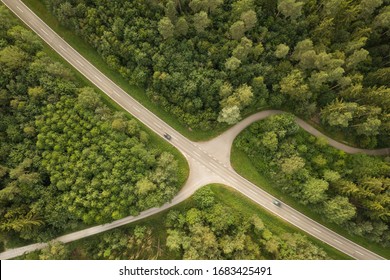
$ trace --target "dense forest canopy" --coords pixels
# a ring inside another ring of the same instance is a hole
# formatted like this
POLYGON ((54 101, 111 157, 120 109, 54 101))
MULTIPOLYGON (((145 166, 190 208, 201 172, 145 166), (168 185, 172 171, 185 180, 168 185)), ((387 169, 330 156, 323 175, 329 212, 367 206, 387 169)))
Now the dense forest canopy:
POLYGON ((171 153, 161 150, 136 120, 107 107, 93 89, 82 85, 64 65, 52 59, 44 52, 43 45, 36 35, 19 25, 4 6, 0 4, 0 204, 0 223, 1 241, 8 241, 10 237, 31 240, 47 240, 67 230, 73 230, 82 224, 104 223, 130 215, 135 215, 143 210, 160 205, 170 200, 177 192, 182 182, 178 182, 179 168, 177 159, 171 153))
POLYGON ((343 133, 363 147, 390 146, 390 64, 390 31, 390 0, 212 0, 147 0, 121 1, 99 0, 44 0, 63 25, 76 31, 98 50, 110 67, 116 70, 131 83, 147 88, 147 95, 189 127, 210 130, 220 122, 231 124, 236 123, 242 116, 264 107, 285 108, 299 115, 320 122, 330 130, 343 133))
MULTIPOLYGON (((178 207, 159 217, 157 224, 149 221, 131 227, 115 229, 97 236, 88 238, 76 244, 70 244, 52 243, 40 252, 39 259, 108 259, 112 260, 137 259, 199 259, 203 260, 228 259, 330 259, 324 250, 310 241, 302 234, 292 231, 287 231, 262 220, 262 212, 257 210, 257 214, 247 214, 244 208, 237 209, 217 199, 219 188, 206 186, 196 192, 186 205, 186 207, 178 207)), ((237 194, 231 193, 231 197, 237 194)))
POLYGON ((357 154, 347 154, 328 145, 325 139, 317 138, 306 133, 295 123, 294 116, 287 114, 273 116, 253 124, 241 133, 235 141, 234 145, 239 149, 245 152, 258 172, 265 175, 271 181, 273 186, 288 194, 312 210, 320 214, 326 220, 342 226, 352 233, 366 238, 383 246, 390 247, 390 231, 389 227, 390 219, 390 157, 383 158, 357 154))

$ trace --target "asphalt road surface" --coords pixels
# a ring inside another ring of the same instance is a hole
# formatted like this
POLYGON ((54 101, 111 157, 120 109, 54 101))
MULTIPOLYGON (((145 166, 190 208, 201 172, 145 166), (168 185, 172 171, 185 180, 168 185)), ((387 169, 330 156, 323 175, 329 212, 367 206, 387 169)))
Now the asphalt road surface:
MULTIPOLYGON (((170 143, 183 153, 189 162, 190 174, 186 183, 174 199, 161 207, 149 209, 134 217, 130 216, 110 223, 93 227, 59 237, 56 240, 66 243, 99 233, 136 221, 157 213, 181 202, 187 198, 203 185, 210 183, 222 183, 231 186, 269 211, 308 233, 356 259, 383 259, 382 257, 356 244, 323 226, 283 203, 280 207, 272 204, 274 197, 264 191, 236 173, 230 166, 230 150, 233 139, 240 131, 254 121, 261 119, 281 112, 272 110, 258 113, 241 122, 213 140, 206 142, 198 143, 190 141, 149 111, 109 79, 78 53, 19 0, 2 0, 2 2, 59 54, 81 73, 124 109, 162 137, 164 133, 169 133, 172 137, 170 143)), ((0 254, 0 259, 9 259, 48 246, 44 242, 23 247, 8 250, 0 254)), ((351 153, 364 152, 371 154, 390 154, 388 149, 369 151, 352 148, 328 138, 329 143, 335 147, 351 153)), ((323 135, 302 120, 296 119, 299 125, 314 135, 318 136, 323 135)))

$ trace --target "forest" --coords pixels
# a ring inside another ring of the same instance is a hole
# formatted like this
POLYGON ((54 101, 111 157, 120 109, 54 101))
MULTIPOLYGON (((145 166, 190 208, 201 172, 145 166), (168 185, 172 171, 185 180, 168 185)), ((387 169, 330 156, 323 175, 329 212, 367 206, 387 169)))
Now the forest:
POLYGON ((320 246, 314 244, 304 235, 295 230, 287 229, 282 226, 273 224, 257 206, 255 212, 244 210, 243 206, 235 207, 226 202, 230 200, 239 201, 243 204, 253 204, 225 187, 212 185, 201 188, 185 203, 154 218, 149 218, 137 224, 112 230, 73 244, 51 243, 39 252, 22 258, 44 259, 95 259, 100 260, 169 259, 234 260, 243 259, 332 259, 320 246), (221 190, 225 192, 224 200, 220 200, 221 190))
POLYGON ((282 114, 273 116, 261 121, 254 123, 246 129, 236 138, 234 145, 248 156, 256 170, 267 177, 275 188, 279 189, 310 209, 310 210, 318 213, 326 220, 346 228, 350 233, 363 237, 384 247, 390 247, 390 231, 389 227, 390 219, 390 159, 359 154, 349 154, 329 146, 325 139, 317 138, 302 130, 296 123, 292 114, 282 114))
POLYGON ((75 77, 69 69, 46 53, 44 45, 36 35, 20 25, 4 6, 0 4, 0 206, 0 238, 2 250, 19 242, 47 241, 62 233, 90 225, 106 223, 130 215, 137 215, 140 211, 161 205, 173 198, 185 180, 181 175, 185 167, 179 159, 157 142, 154 137, 133 118, 121 112, 115 111, 109 103, 103 101, 98 93, 75 77))
MULTIPOLYGON (((249 114, 268 108, 279 108, 299 116, 361 147, 368 148, 390 147, 390 4, 390 0, 146 0, 121 1, 99 0, 42 0, 64 26, 72 30, 97 50, 109 66, 129 82, 144 89, 149 99, 190 129, 211 131, 218 127, 234 124, 249 114)), ((0 250, 31 242, 48 241, 56 236, 90 225, 106 223, 162 204, 173 198, 183 182, 180 161, 172 152, 162 148, 148 130, 127 114, 117 111, 94 90, 76 77, 63 63, 49 55, 39 38, 16 21, 4 6, 0 7, 0 250)), ((346 229, 351 233, 386 247, 390 247, 390 158, 348 154, 328 146, 325 140, 310 136, 297 126, 292 115, 284 113, 253 124, 236 139, 235 145, 251 159, 253 165, 279 189, 328 221, 346 229)), ((76 252, 62 244, 52 244, 41 252, 40 259, 64 258, 123 259, 173 258, 182 259, 330 259, 322 249, 298 233, 276 231, 258 215, 248 216, 217 199, 212 189, 204 188, 195 195, 193 207, 170 211, 164 218, 162 238, 155 238, 157 227, 137 225, 130 232, 120 229, 105 233, 76 252)))
POLYGON ((390 87, 389 43, 390 11, 389 0, 167 0, 111 1, 107 0, 43 0, 63 25, 73 30, 96 49, 111 68, 117 71, 130 83, 145 88, 149 98, 190 128, 208 131, 222 124, 234 124, 245 116, 264 108, 281 108, 319 124, 330 132, 340 134, 360 147, 370 148, 390 146, 390 87))

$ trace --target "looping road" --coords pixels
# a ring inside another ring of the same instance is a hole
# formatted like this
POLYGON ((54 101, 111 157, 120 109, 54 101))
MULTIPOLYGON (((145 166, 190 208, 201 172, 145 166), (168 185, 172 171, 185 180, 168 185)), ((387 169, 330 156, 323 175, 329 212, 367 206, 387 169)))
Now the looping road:
MULTIPOLYGON (((269 211, 299 228, 356 259, 383 259, 382 257, 360 246, 332 231, 290 207, 284 204, 280 207, 273 205, 273 197, 236 173, 230 165, 230 151, 233 140, 243 129, 253 122, 281 112, 274 110, 268 110, 252 115, 216 138, 207 142, 197 143, 190 141, 149 111, 104 75, 69 45, 19 0, 1 0, 5 5, 57 52, 82 74, 124 109, 142 122, 152 130, 161 136, 165 133, 169 133, 172 137, 170 142, 185 156, 189 163, 190 173, 188 180, 175 198, 170 202, 160 207, 147 210, 134 217, 130 216, 110 223, 93 227, 59 237, 56 240, 66 243, 109 230, 147 217, 167 209, 181 202, 190 196, 201 186, 211 183, 220 183, 233 186, 236 190, 248 197, 269 211)), ((316 136, 325 137, 331 145, 348 153, 365 153, 373 155, 389 155, 389 149, 373 150, 364 150, 353 148, 337 142, 324 135, 303 121, 297 118, 297 122, 303 129, 316 136)), ((0 254, 0 259, 9 259, 48 246, 43 242, 22 247, 8 250, 0 254)))

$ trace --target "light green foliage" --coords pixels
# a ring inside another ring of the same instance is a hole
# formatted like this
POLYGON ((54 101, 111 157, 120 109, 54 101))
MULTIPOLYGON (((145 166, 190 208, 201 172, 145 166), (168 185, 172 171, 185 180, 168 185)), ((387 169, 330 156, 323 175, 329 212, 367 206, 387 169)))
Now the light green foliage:
POLYGON ((295 60, 300 60, 303 54, 309 51, 312 51, 313 49, 313 43, 311 39, 305 39, 305 40, 298 42, 296 46, 292 55, 292 58, 295 60))
POLYGON ((210 25, 211 22, 206 12, 202 11, 193 16, 193 20, 195 29, 198 33, 200 33, 204 32, 206 28, 210 25))
POLYGON ((334 198, 326 202, 324 210, 326 215, 328 219, 337 224, 342 224, 351 219, 355 216, 356 212, 356 208, 350 203, 346 197, 337 196, 334 198))
POLYGON ((78 102, 77 104, 88 110, 94 110, 97 108, 102 106, 102 103, 99 96, 98 95, 92 88, 86 87, 85 88, 81 88, 79 91, 78 98, 78 102))
POLYGON ((240 42, 240 43, 233 51, 233 57, 235 57, 241 61, 245 61, 250 53, 252 49, 252 45, 253 45, 252 41, 245 37, 243 37, 240 42))
POLYGON ((195 195, 195 207, 188 210, 184 210, 180 213, 173 211, 168 214, 169 220, 167 233, 168 233, 166 245, 173 252, 180 252, 180 257, 184 259, 257 259, 263 257, 263 253, 272 253, 272 258, 277 259, 303 259, 309 256, 314 259, 326 259, 327 256, 324 251, 306 240, 306 238, 298 234, 287 234, 275 235, 267 228, 270 226, 263 222, 261 218, 257 215, 244 215, 230 207, 219 202, 209 201, 213 194, 208 188, 199 190, 195 195), (204 207, 204 201, 200 195, 206 195, 208 202, 206 207, 204 207), (277 240, 272 247, 270 239, 277 240), (183 224, 182 216, 188 217, 183 224))
POLYGON ((117 37, 122 38, 124 34, 125 23, 123 19, 121 18, 116 17, 113 24, 112 29, 112 30, 117 37))
POLYGON ((207 5, 207 1, 201 0, 192 0, 189 2, 189 6, 194 13, 195 13, 206 10, 207 5))
POLYGON ((179 35, 183 35, 183 36, 187 35, 189 27, 187 22, 185 18, 184 17, 180 17, 177 22, 175 26, 175 30, 179 35))
POLYGON ((145 195, 150 192, 155 190, 157 187, 154 183, 150 181, 146 178, 144 178, 137 182, 136 186, 138 194, 143 195, 145 195))
POLYGON ((301 16, 302 14, 302 8, 304 4, 304 2, 300 2, 295 0, 278 0, 278 6, 277 4, 278 10, 278 11, 282 13, 285 17, 290 18, 293 20, 294 20, 301 16))
POLYGON ((383 1, 384 0, 362 0, 360 4, 361 11, 363 16, 367 17, 371 15, 372 15, 376 8, 377 8, 382 5, 383 1))
POLYGON ((390 7, 388 6, 386 7, 384 7, 376 17, 374 20, 374 25, 378 27, 387 28, 390 26, 390 7))
POLYGON ((379 129, 381 125, 381 120, 378 120, 380 119, 374 117, 374 118, 369 117, 366 121, 357 125, 356 130, 357 134, 360 135, 375 135, 379 134, 379 129))
POLYGON ((330 182, 334 182, 340 179, 341 177, 341 176, 337 171, 331 170, 324 170, 323 178, 327 181, 330 182))
POLYGON ((287 45, 283 44, 279 44, 276 48, 275 53, 274 51, 274 55, 278 58, 282 58, 286 57, 286 56, 288 53, 290 49, 287 45))
POLYGON ((224 0, 207 0, 206 3, 207 1, 208 8, 210 12, 214 12, 223 4, 224 0))
MULTIPOLYGON (((381 121, 374 133, 365 132, 363 138, 357 131, 358 125, 366 122, 368 118, 360 115, 346 126, 332 126, 336 133, 363 147, 389 146, 388 136, 389 130, 386 103, 378 101, 374 88, 389 86, 387 69, 389 12, 388 2, 380 0, 342 1, 333 0, 321 1, 286 0, 270 1, 238 0, 231 1, 213 0, 197 0, 181 1, 167 0, 162 2, 137 0, 121 2, 91 0, 86 2, 82 0, 62 1, 47 0, 48 6, 61 23, 74 30, 94 47, 107 63, 131 83, 145 88, 152 102, 157 103, 180 123, 195 130, 213 131, 217 124, 222 98, 219 93, 220 81, 228 82, 236 87, 243 84, 250 84, 258 76, 266 76, 264 94, 257 95, 255 87, 253 105, 248 113, 253 113, 261 107, 286 108, 296 114, 308 118, 318 114, 337 99, 347 103, 356 103, 359 107, 376 106, 383 110, 370 118, 381 121), (348 91, 357 92, 353 88, 361 87, 359 94, 344 94, 348 91), (364 78, 359 83, 353 78, 357 74, 364 78)), ((22 32, 15 30, 12 36, 21 42, 27 38, 22 32)), ((23 43, 22 51, 29 54, 34 47, 23 43)), ((12 104, 23 107, 23 102, 16 100, 12 104)), ((16 137, 15 128, 8 131, 16 137)), ((0 41, 0 50, 3 50, 4 41, 0 41)), ((387 99, 383 95, 378 99, 387 99)))
POLYGON ((242 109, 249 105, 250 105, 251 102, 253 97, 253 92, 252 87, 245 84, 239 87, 229 96, 221 101, 221 106, 224 107, 231 107, 236 106, 240 109, 242 109))
POLYGON ((321 179, 311 178, 303 185, 303 196, 302 200, 304 204, 309 203, 316 203, 324 201, 326 197, 325 193, 328 189, 329 185, 327 181, 321 179))
POLYGON ((254 9, 254 0, 236 0, 238 1, 234 1, 232 5, 233 16, 237 18, 238 17, 243 14, 243 13, 254 9))
POLYGON ((324 108, 321 112, 321 116, 324 122, 327 122, 329 125, 334 126, 349 127, 352 122, 352 126, 355 130, 357 135, 364 135, 368 137, 377 135, 382 124, 382 120, 378 118, 378 114, 381 112, 381 108, 372 106, 360 106, 356 103, 348 103, 337 100, 324 108))
POLYGON ((191 0, 189 4, 189 6, 194 13, 196 13, 202 11, 209 12, 207 11, 214 12, 223 2, 223 0, 191 0))
POLYGON ((172 21, 170 22, 175 22, 176 20, 177 13, 176 4, 175 5, 174 1, 168 1, 168 3, 166 5, 165 13, 167 17, 172 21))
POLYGON ((307 84, 305 82, 301 71, 297 70, 293 70, 290 74, 282 79, 280 83, 280 89, 281 93, 288 95, 290 98, 296 101, 301 101, 308 100, 312 95, 307 84))
POLYGON ((356 66, 358 64, 364 61, 368 58, 369 53, 367 50, 363 49, 358 49, 360 50, 355 50, 353 54, 347 58, 346 63, 346 67, 348 68, 352 68, 356 66))
POLYGON ((356 40, 351 41, 347 43, 345 50, 346 53, 353 53, 355 51, 360 49, 365 46, 366 43, 368 38, 366 37, 361 37, 356 40))
POLYGON ((34 54, 42 48, 42 43, 35 34, 34 34, 28 30, 21 26, 15 25, 7 31, 7 35, 10 36, 21 49, 33 55, 34 54))
POLYGON ((40 101, 44 98, 46 94, 44 89, 42 87, 38 86, 38 87, 29 88, 28 90, 28 94, 32 100, 36 101, 40 101))
POLYGON ((279 257, 280 259, 293 260, 310 260, 327 259, 327 255, 322 249, 307 241, 302 235, 285 233, 281 237, 281 243, 279 257))
POLYGON ((221 85, 219 93, 221 97, 221 98, 225 98, 229 97, 232 93, 233 92, 233 88, 231 84, 227 82, 225 82, 225 83, 221 85))
POLYGON ((213 191, 208 187, 203 187, 194 194, 194 199, 196 203, 200 209, 204 209, 213 206, 215 202, 215 197, 213 191))
MULTIPOLYGON (((149 141, 149 134, 140 128, 136 120, 127 118, 123 113, 115 113, 102 102, 98 94, 91 88, 85 87, 60 63, 52 60, 42 50, 42 44, 32 32, 15 24, 10 16, 4 13, 4 7, 0 6, 0 26, 4 27, 0 33, 0 42, 6 42, 0 48, 0 69, 2 80, 0 84, 0 91, 3 104, 0 113, 1 140, 0 165, 0 202, 1 206, 0 225, 1 234, 6 242, 14 238, 36 241, 48 240, 66 231, 74 230, 82 223, 86 224, 103 223, 129 215, 135 215, 143 210, 160 205, 168 201, 176 194, 178 185, 178 163, 171 153, 162 151, 149 141)), ((56 254, 63 256, 60 249, 53 245, 41 258, 50 259, 56 254)), ((62 8, 72 8, 69 3, 62 8)))
POLYGON ((152 260, 157 258, 161 253, 159 248, 154 247, 151 228, 144 226, 137 226, 130 232, 126 232, 123 230, 117 229, 111 232, 104 233, 97 242, 91 241, 92 246, 87 246, 86 251, 91 259, 98 260, 140 260, 147 259, 152 260))
POLYGON ((266 132, 262 138, 261 142, 264 147, 265 147, 271 151, 276 151, 278 147, 278 138, 276 133, 272 131, 268 132, 266 132))
POLYGON ((291 175, 301 170, 305 165, 305 160, 302 158, 298 156, 294 156, 287 158, 283 159, 281 165, 281 169, 283 172, 284 173, 288 175, 291 175))
MULTIPOLYGON (((388 229, 383 230, 383 223, 389 222, 389 196, 388 192, 389 184, 390 165, 385 159, 359 154, 347 154, 330 147, 326 143, 318 143, 319 140, 296 127, 293 117, 284 114, 274 116, 253 124, 238 136, 235 142, 236 146, 248 155, 255 168, 264 175, 270 178, 272 185, 295 199, 310 209, 324 216, 327 220, 346 227, 351 233, 362 235, 369 240, 389 246, 388 229), (378 223, 378 230, 372 229, 378 223)), ((270 252, 278 251, 275 240, 271 237, 267 236, 266 248, 269 248, 270 252)), ((372 124, 372 128, 378 127, 372 124)))
POLYGON ((357 110, 358 104, 354 103, 345 103, 341 101, 336 101, 326 107, 321 113, 322 118, 332 126, 337 126, 348 127, 349 123, 353 118, 355 111, 357 110))
POLYGON ((245 28, 247 31, 250 30, 256 26, 257 22, 257 17, 256 13, 252 10, 248 10, 248 11, 242 13, 240 17, 243 22, 244 22, 245 28))
POLYGON ((218 117, 218 122, 225 122, 230 125, 237 123, 240 119, 241 118, 240 111, 239 107, 235 105, 231 107, 224 107, 221 111, 218 117))
POLYGON ((28 55, 22 50, 19 47, 15 46, 8 46, 1 50, 0 51, 0 64, 1 66, 6 68, 3 69, 9 69, 9 71, 13 71, 19 69, 24 66, 27 61, 28 57, 28 55))
POLYGON ((233 56, 233 57, 230 58, 226 60, 225 65, 226 69, 233 71, 238 69, 241 64, 241 61, 237 58, 233 56))
POLYGON ((259 58, 262 53, 263 55, 264 49, 264 47, 262 43, 258 43, 255 47, 254 45, 253 51, 253 55, 254 53, 255 58, 259 58))
POLYGON ((311 38, 316 41, 320 43, 325 45, 329 45, 331 44, 331 40, 334 34, 335 28, 334 22, 334 18, 324 18, 316 27, 312 32, 311 38))
POLYGON ((171 21, 168 17, 164 17, 159 21, 158 26, 158 30, 165 40, 173 37, 174 33, 174 26, 171 21))
POLYGON ((41 260, 65 260, 69 258, 69 252, 68 250, 63 243, 56 241, 52 242, 50 242, 47 247, 46 247, 40 251, 39 258, 41 260))
POLYGON ((232 39, 237 40, 241 39, 244 36, 245 32, 245 25, 244 21, 240 20, 235 22, 234 22, 230 28, 230 32, 232 39))

